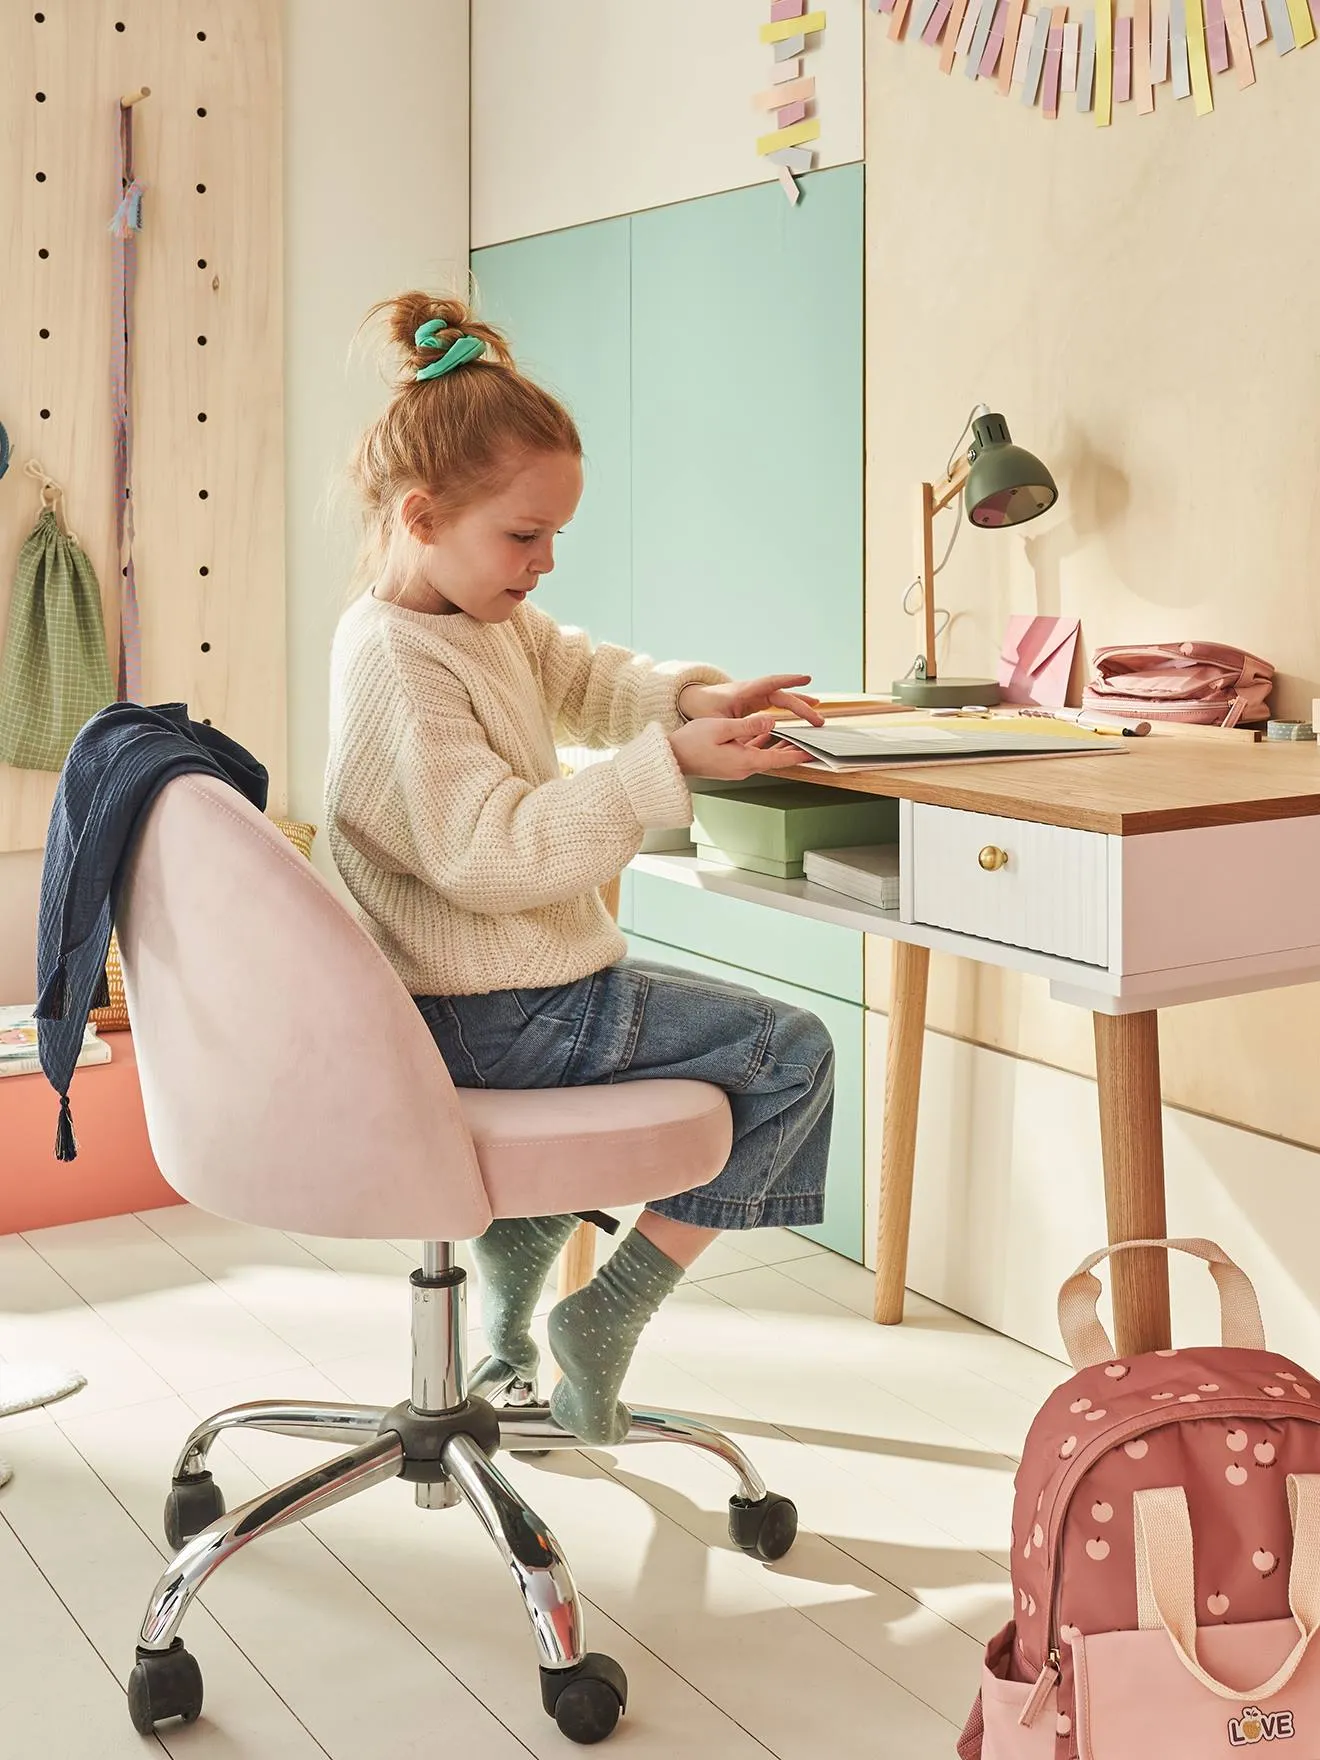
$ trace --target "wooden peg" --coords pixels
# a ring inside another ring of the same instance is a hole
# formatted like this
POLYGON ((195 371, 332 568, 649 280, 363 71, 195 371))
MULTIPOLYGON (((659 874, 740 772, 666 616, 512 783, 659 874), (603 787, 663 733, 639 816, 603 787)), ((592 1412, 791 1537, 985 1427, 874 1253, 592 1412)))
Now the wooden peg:
POLYGON ((120 101, 122 109, 129 109, 151 96, 151 88, 147 86, 142 86, 135 92, 122 96, 120 101))

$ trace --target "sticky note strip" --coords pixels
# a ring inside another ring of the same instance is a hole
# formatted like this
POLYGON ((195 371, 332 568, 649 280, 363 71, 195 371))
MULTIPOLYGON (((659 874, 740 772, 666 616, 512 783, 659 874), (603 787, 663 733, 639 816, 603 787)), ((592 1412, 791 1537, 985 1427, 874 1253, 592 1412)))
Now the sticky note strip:
POLYGON ((938 0, 925 29, 921 34, 921 41, 932 47, 937 45, 952 8, 952 0, 938 0))
POLYGON ((897 0, 890 16, 890 21, 887 34, 891 41, 900 41, 904 35, 909 10, 910 0, 897 0))
POLYGON ((780 132, 800 122, 806 117, 807 104, 801 101, 784 106, 777 111, 776 119, 780 132))
POLYGON ((779 84, 769 90, 759 93, 753 101, 754 107, 763 110, 779 109, 786 104, 811 100, 815 95, 815 78, 800 78, 795 81, 779 84))
POLYGON ((805 10, 805 0, 772 0, 771 11, 771 22, 778 22, 801 17, 805 10))
POLYGON ((790 201, 795 205, 800 200, 801 191, 791 171, 786 167, 781 166, 778 171, 778 179, 790 201))
POLYGON ((1188 59, 1196 115, 1207 115, 1214 109, 1207 53, 1204 0, 1185 0, 1188 59))
POLYGON ((1228 38, 1222 0, 1205 0, 1206 41, 1210 72, 1216 74, 1226 73, 1229 66, 1228 38))
POLYGON ((1094 109, 1097 127, 1109 126, 1112 120, 1113 74, 1113 0, 1099 0, 1096 9, 1095 78, 1094 109))
POLYGON ((813 168, 814 152, 810 147, 790 147, 781 149, 766 155, 770 163, 786 168, 796 174, 806 173, 813 168))
POLYGON ((1296 46, 1291 16, 1285 0, 1266 0, 1266 4, 1271 31, 1275 41, 1275 45, 1280 55, 1288 53, 1296 46))
POLYGON ((1132 67, 1133 93, 1139 113, 1150 114, 1154 109, 1154 94, 1151 75, 1151 0, 1136 0, 1133 27, 1133 62, 1132 67))
POLYGON ((1020 22, 1017 45, 1014 54, 1014 62, 1012 78, 1012 88, 1020 91, 1026 82, 1032 44, 1035 38, 1037 14, 1026 12, 1020 22))
POLYGON ((879 13, 887 13, 892 10, 894 0, 870 0, 871 9, 879 13))
POLYGON ((937 8, 937 0, 914 0, 909 18, 910 32, 926 41, 925 33, 937 8))
MULTIPOLYGON (((1153 0, 1151 18, 1151 69, 1153 82, 1160 85, 1170 78, 1170 0, 1153 0)), ((1261 0, 1254 0, 1257 5, 1261 4, 1261 0)))
POLYGON ((957 41, 967 12, 968 0, 954 0, 940 52, 939 65, 940 71, 946 74, 951 72, 955 57, 957 41))
MULTIPOLYGON (((1051 22, 1048 35, 1042 86, 1042 107, 1044 116, 1049 120, 1057 119, 1060 86, 1063 31, 1063 22, 1051 22)), ((1054 10, 1052 20, 1057 16, 1059 8, 1054 10)))
POLYGON ((760 29, 761 42, 773 44, 792 39, 799 35, 812 34, 822 31, 826 24, 826 13, 820 10, 803 16, 797 14, 762 25, 760 29))
POLYGON ((980 66, 980 77, 987 79, 994 79, 1003 47, 1008 8, 1008 0, 1000 0, 995 10, 994 20, 980 66))
POLYGON ((1065 25, 1061 63, 1061 91, 1066 94, 1074 94, 1077 89, 1078 67, 1080 48, 1081 26, 1075 22, 1065 25))
POLYGON ((820 123, 818 119, 810 119, 760 137, 757 143, 757 154, 764 156, 783 148, 801 145, 820 138, 820 123))
POLYGON ((998 5, 998 0, 981 0, 980 9, 969 49, 969 58, 964 71, 967 78, 972 79, 979 77, 981 61, 984 55, 998 5))
POLYGON ((1244 9, 1249 41, 1253 47, 1259 47, 1268 40, 1269 28, 1264 11, 1263 0, 1244 0, 1244 9))
POLYGON ((1116 30, 1114 48, 1114 86, 1113 95, 1116 102, 1130 102, 1132 88, 1131 77, 1133 22, 1131 15, 1120 15, 1116 21, 1116 30))
POLYGON ((1028 107, 1034 106, 1039 95, 1053 12, 1043 7, 1036 19, 1023 90, 1022 103, 1028 107))
POLYGON ((1186 19, 1184 0, 1171 0, 1170 13, 1170 66, 1174 97, 1183 100, 1191 95, 1191 87, 1188 58, 1186 19))
POLYGON ((1254 59, 1249 41, 1241 0, 1222 0, 1227 34, 1230 45, 1232 62, 1237 74, 1239 86, 1245 88, 1255 83, 1254 59))
POLYGON ((1009 94, 1015 73, 1016 51, 1020 36, 1022 16, 1025 10, 1025 0, 1009 0, 1004 31, 1005 48, 1001 58, 998 85, 999 94, 1005 97, 1009 94))
POLYGON ((1304 47, 1316 40, 1316 27, 1306 0, 1288 0, 1288 7, 1297 46, 1304 47))
POLYGON ((775 61, 780 62, 800 57, 805 51, 805 37, 800 34, 793 37, 784 39, 774 44, 773 51, 775 61))
POLYGON ((1095 75, 1095 45, 1096 23, 1094 10, 1088 10, 1083 14, 1077 92, 1077 108, 1080 113, 1090 113, 1093 104, 1095 75))
POLYGON ((774 65, 771 72, 772 84, 779 85, 792 82, 800 78, 802 74, 803 61, 801 57, 794 57, 774 65))
POLYGON ((965 56, 970 53, 972 42, 980 16, 981 0, 969 0, 969 4, 963 18, 956 45, 957 55, 965 56))

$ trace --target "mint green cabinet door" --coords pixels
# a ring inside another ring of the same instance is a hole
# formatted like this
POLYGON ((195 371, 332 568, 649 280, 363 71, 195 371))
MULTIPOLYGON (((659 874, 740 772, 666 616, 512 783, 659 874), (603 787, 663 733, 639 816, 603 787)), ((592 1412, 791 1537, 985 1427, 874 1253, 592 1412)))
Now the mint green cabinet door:
POLYGON ((831 1033, 836 1053, 836 1090, 824 1221, 820 1226, 796 1231, 859 1263, 863 1258, 863 1142, 864 1010, 858 1006, 771 978, 762 978, 743 970, 636 935, 629 935, 629 950, 633 956, 724 979, 815 1013, 831 1033))
POLYGON ((584 447, 585 490, 577 516, 557 544, 557 568, 537 591, 536 600, 558 621, 587 629, 594 640, 631 645, 629 219, 621 218, 473 252, 480 312, 508 334, 516 359, 523 370, 563 400, 577 421, 584 447))
POLYGON ((860 689, 862 682, 863 170, 855 164, 811 175, 798 208, 790 207, 777 184, 727 193, 633 216, 632 227, 633 640, 636 648, 659 658, 707 660, 742 678, 772 671, 808 671, 822 689, 860 689))

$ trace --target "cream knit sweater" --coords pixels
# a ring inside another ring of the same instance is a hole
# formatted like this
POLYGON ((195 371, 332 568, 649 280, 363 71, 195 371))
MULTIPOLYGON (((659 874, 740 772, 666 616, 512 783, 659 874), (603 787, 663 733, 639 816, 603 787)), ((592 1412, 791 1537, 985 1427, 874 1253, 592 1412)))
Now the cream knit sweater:
POLYGON ((720 682, 726 675, 704 666, 663 666, 560 625, 526 602, 501 624, 403 609, 366 594, 341 618, 332 651, 327 817, 332 854, 369 930, 413 994, 466 994, 572 982, 622 958, 627 945, 602 904, 599 891, 639 850, 644 829, 685 827, 691 821, 691 797, 665 735, 680 723, 676 696, 690 682, 720 682), (621 748, 613 758, 562 778, 555 743, 621 748))

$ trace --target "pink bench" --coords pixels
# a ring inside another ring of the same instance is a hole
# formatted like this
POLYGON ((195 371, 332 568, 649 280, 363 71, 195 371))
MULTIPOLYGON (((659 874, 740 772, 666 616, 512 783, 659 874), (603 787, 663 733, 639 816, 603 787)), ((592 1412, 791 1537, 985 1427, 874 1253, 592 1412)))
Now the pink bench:
POLYGON ((72 1163, 57 1162, 53 1152, 59 1105, 44 1075, 11 1076, 0 1080, 0 1141, 3 1145, 3 1177, 0 1181, 0 1234, 116 1215, 182 1202, 156 1168, 147 1133, 130 1031, 105 1033, 113 1061, 76 1070, 70 1093, 80 1154, 72 1163))

